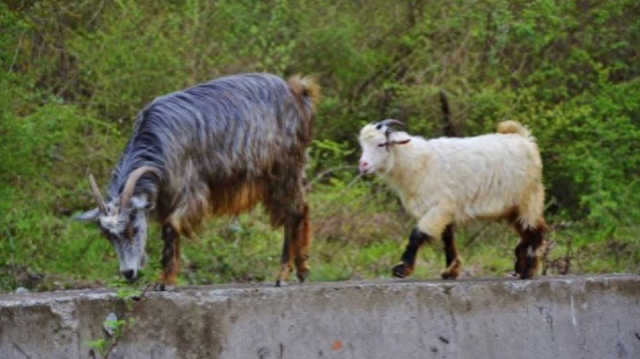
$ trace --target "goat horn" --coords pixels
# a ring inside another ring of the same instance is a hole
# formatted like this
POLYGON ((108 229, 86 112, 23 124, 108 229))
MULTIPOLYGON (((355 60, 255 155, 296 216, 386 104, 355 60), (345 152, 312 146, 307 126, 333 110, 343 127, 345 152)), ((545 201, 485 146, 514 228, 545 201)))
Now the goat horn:
POLYGON ((379 125, 390 127, 394 125, 399 125, 397 126, 405 127, 405 124, 402 122, 398 120, 392 119, 388 119, 378 122, 378 126, 379 125))
POLYGON ((107 213, 107 209, 104 201, 102 197, 98 186, 92 174, 89 174, 89 179, 91 187, 92 192, 96 200, 99 209, 102 214, 106 214, 107 213))
POLYGON ((159 171, 155 168, 148 166, 143 166, 133 171, 129 176, 126 182, 123 190, 121 196, 121 201, 120 208, 126 208, 128 205, 133 195, 133 192, 136 184, 141 177, 147 173, 152 172, 159 176, 159 171))

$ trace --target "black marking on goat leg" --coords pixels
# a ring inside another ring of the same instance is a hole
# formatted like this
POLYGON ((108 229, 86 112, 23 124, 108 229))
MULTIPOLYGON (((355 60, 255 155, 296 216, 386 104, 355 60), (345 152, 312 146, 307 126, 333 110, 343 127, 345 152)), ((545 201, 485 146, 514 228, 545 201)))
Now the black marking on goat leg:
POLYGON ((288 264, 291 260, 291 242, 290 238, 285 238, 283 245, 283 248, 281 258, 281 264, 288 264))
POLYGON ((443 233, 444 251, 445 249, 446 266, 449 267, 453 262, 457 258, 458 254, 454 239, 453 225, 448 225, 443 233))
POLYGON ((522 224, 516 222, 514 225, 520 236, 521 240, 515 251, 516 257, 515 272, 523 279, 532 278, 537 271, 540 264, 540 259, 537 253, 540 247, 545 245, 545 236, 547 229, 546 224, 543 219, 535 228, 529 227, 525 228, 522 224))
POLYGON ((412 232, 409 238, 409 242, 401 258, 402 263, 395 266, 392 270, 393 275, 397 277, 403 278, 409 276, 413 272, 418 251, 422 245, 424 245, 429 239, 430 241, 430 236, 425 233, 421 232, 417 227, 412 232))
POLYGON ((449 224, 445 229, 442 235, 444 246, 445 255, 446 263, 446 268, 441 275, 443 279, 454 279, 458 277, 460 272, 461 263, 455 243, 454 228, 452 224, 449 224))
POLYGON ((411 264, 415 262, 416 256, 419 249, 424 243, 426 243, 429 238, 427 234, 420 231, 419 229, 415 228, 412 232, 409 238, 409 242, 404 253, 401 260, 405 263, 411 264))

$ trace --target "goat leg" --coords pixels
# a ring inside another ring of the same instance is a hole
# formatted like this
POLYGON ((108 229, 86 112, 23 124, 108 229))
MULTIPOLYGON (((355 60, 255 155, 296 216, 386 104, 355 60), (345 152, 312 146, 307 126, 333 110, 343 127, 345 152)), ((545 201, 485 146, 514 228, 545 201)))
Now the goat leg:
POLYGON ((408 244, 401 258, 401 263, 393 267, 392 273, 395 277, 404 278, 412 274, 414 270, 418 251, 426 242, 430 240, 430 236, 427 234, 422 232, 417 228, 415 228, 410 235, 408 244))
POLYGON ((176 283, 176 279, 179 272, 180 248, 179 242, 180 240, 179 236, 171 225, 165 224, 162 230, 162 236, 164 243, 162 262, 163 271, 161 275, 160 282, 156 287, 156 289, 164 291, 165 290, 170 290, 176 283))
POLYGON ((300 282, 304 282, 310 273, 310 267, 308 263, 310 246, 311 244, 311 233, 309 221, 309 208, 307 204, 304 204, 300 217, 296 224, 295 237, 293 240, 293 252, 295 256, 295 264, 297 277, 300 282))
POLYGON ((515 226, 521 238, 520 242, 515 250, 516 257, 515 270, 521 279, 528 279, 534 277, 540 266, 540 253, 545 249, 545 241, 546 225, 543 220, 535 227, 529 227, 525 228, 521 223, 515 223, 515 226))
POLYGON ((276 286, 279 287, 287 284, 286 281, 288 280, 289 274, 293 269, 293 255, 291 239, 291 227, 288 220, 284 230, 284 238, 283 249, 281 259, 281 266, 280 271, 277 277, 276 286))
POLYGON ((446 263, 447 268, 440 274, 443 279, 456 279, 460 273, 460 269, 462 262, 460 258, 455 244, 455 240, 453 227, 452 223, 446 227, 446 228, 442 235, 444 246, 445 255, 446 263))

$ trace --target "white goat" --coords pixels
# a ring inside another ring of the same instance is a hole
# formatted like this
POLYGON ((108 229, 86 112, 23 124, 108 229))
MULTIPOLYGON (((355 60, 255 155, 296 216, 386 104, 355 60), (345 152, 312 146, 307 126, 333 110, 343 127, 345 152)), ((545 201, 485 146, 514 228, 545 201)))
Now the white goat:
POLYGON ((359 139, 363 152, 359 166, 361 172, 377 174, 398 193, 404 208, 419 221, 411 235, 401 263, 393 268, 393 274, 398 277, 407 277, 413 272, 418 249, 427 241, 443 237, 447 268, 442 274, 443 279, 455 278, 459 275, 461 263, 454 241, 453 225, 476 219, 493 220, 506 219, 514 226, 521 238, 515 251, 516 257, 515 272, 524 279, 533 277, 539 266, 540 256, 544 249, 546 225, 543 215, 544 191, 542 183, 542 164, 537 145, 530 132, 518 122, 508 121, 500 123, 496 133, 466 138, 441 138, 429 140, 402 132, 392 132, 391 125, 404 125, 398 120, 387 120, 367 125, 361 130, 359 139))

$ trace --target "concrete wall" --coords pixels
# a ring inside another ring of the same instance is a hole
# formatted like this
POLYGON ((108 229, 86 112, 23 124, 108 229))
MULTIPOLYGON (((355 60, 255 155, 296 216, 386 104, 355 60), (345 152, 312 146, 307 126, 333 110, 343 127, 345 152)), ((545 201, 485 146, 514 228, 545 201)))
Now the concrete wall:
MULTIPOLYGON (((177 292, 153 293, 138 307, 134 329, 125 335, 110 358, 230 358, 234 359, 379 358, 640 358, 640 277, 631 275, 545 278, 528 281, 501 279, 420 282, 409 281, 325 283, 277 288, 266 286, 180 288, 177 292)), ((90 358, 87 342, 106 337, 102 322, 109 312, 122 316, 126 308, 112 291, 69 291, 38 294, 23 294, 0 297, 0 359, 21 358, 90 358)))

